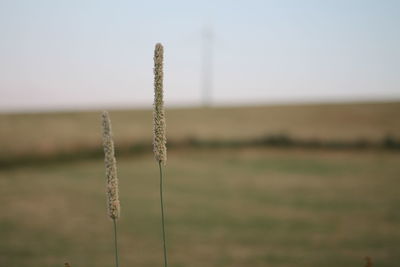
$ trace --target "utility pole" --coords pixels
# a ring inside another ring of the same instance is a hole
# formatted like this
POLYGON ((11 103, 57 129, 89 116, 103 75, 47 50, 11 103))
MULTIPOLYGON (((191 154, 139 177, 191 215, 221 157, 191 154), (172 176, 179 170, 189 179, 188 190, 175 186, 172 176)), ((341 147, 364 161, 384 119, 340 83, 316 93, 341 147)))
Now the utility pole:
POLYGON ((202 82, 201 86, 202 92, 202 104, 204 107, 208 107, 212 105, 213 87, 213 47, 214 35, 211 27, 207 27, 203 29, 202 40, 202 82))

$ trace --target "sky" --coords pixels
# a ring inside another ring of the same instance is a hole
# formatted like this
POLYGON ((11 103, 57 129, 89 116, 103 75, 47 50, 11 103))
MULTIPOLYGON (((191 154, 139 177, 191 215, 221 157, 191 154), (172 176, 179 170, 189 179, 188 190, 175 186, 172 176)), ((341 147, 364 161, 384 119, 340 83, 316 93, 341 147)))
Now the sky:
POLYGON ((155 43, 160 42, 165 46, 165 101, 167 106, 189 106, 202 104, 203 79, 212 80, 210 101, 212 105, 238 105, 309 102, 400 100, 400 1, 342 0, 278 0, 274 1, 260 0, 236 1, 218 0, 186 1, 170 0, 166 1, 38 0, 0 0, 0 111, 69 110, 99 108, 151 108, 153 97, 153 51, 155 43), (205 29, 212 33, 212 41, 205 43, 204 33, 205 29), (204 49, 206 43, 210 48, 204 49))

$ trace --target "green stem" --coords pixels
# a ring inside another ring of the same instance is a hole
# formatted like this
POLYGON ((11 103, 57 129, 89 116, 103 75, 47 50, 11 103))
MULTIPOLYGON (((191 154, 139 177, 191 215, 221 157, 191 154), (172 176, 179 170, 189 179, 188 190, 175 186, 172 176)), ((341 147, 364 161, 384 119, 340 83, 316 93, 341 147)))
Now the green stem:
POLYGON ((115 259, 116 267, 119 267, 118 251, 117 238, 117 229, 116 220, 114 217, 113 222, 114 234, 114 238, 115 254, 115 259))
POLYGON ((159 162, 160 180, 160 196, 161 214, 163 240, 164 258, 164 267, 166 267, 168 266, 167 261, 167 251, 166 247, 165 228, 164 210, 163 195, 163 179, 162 164, 160 160, 159 162))

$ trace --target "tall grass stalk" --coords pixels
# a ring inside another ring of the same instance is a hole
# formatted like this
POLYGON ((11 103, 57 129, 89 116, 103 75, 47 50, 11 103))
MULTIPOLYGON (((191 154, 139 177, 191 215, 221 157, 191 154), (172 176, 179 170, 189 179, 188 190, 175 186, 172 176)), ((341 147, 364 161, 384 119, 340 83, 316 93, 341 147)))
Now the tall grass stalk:
POLYGON ((167 157, 166 150, 166 127, 164 106, 163 97, 163 46, 158 42, 155 47, 154 56, 154 96, 153 129, 153 149, 156 161, 158 162, 159 169, 160 187, 160 197, 161 217, 162 235, 163 241, 164 263, 164 267, 168 267, 167 252, 166 241, 165 226, 165 222, 163 194, 163 166, 165 166, 167 157))
POLYGON ((106 181, 107 205, 108 215, 113 222, 114 243, 115 255, 115 261, 116 267, 119 267, 117 233, 117 221, 120 215, 120 210, 119 193, 117 172, 114 145, 112 137, 111 122, 107 111, 102 112, 102 129, 103 145, 105 157, 106 181))

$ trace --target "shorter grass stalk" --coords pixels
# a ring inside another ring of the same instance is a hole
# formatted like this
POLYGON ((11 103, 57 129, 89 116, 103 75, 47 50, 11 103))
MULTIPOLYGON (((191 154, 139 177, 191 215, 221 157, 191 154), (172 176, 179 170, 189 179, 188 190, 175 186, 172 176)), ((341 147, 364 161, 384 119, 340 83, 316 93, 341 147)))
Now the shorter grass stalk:
POLYGON ((115 261, 116 267, 119 267, 118 251, 117 238, 117 220, 120 215, 120 210, 119 193, 117 172, 114 145, 112 137, 111 122, 108 114, 105 110, 102 114, 103 145, 105 156, 106 182, 106 186, 108 214, 113 222, 114 243, 115 255, 115 261))

